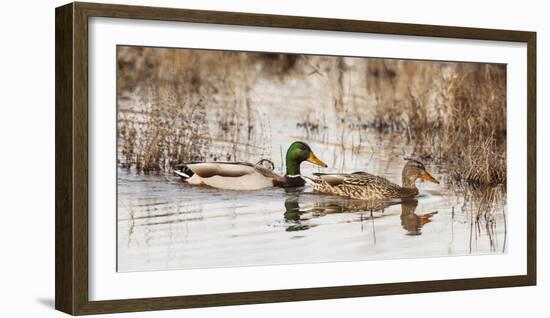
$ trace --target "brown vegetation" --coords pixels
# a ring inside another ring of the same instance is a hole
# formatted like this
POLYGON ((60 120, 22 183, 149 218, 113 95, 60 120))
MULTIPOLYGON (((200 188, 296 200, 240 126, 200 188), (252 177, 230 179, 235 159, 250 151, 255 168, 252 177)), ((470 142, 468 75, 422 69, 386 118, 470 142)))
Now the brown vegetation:
POLYGON ((419 68, 423 71, 430 73, 419 76, 418 71, 408 69, 410 64, 404 64, 399 61, 381 61, 377 65, 373 63, 373 70, 369 73, 380 74, 373 85, 368 88, 376 97, 377 105, 374 117, 368 125, 382 132, 397 133, 404 134, 414 147, 414 154, 423 160, 449 165, 453 181, 467 183, 474 186, 494 186, 506 183, 506 77, 504 65, 468 63, 434 63, 429 67, 419 68), (405 79, 400 79, 400 74, 404 74, 405 79))
POLYGON ((255 152, 261 156, 267 152, 266 133, 265 120, 250 107, 248 97, 249 81, 247 72, 234 72, 240 68, 244 69, 249 60, 246 54, 229 52, 219 52, 201 55, 189 50, 179 50, 156 48, 128 47, 118 47, 118 145, 120 165, 127 168, 134 168, 138 171, 169 171, 178 163, 205 160, 238 160, 243 153, 255 152), (214 153, 207 150, 214 145, 217 151, 214 153))
POLYGON ((183 161, 210 160, 257 160, 271 157, 271 121, 254 107, 254 103, 291 104, 299 115, 293 117, 296 128, 302 130, 304 139, 328 143, 330 138, 340 141, 342 149, 348 147, 345 141, 352 135, 352 153, 364 152, 367 136, 375 132, 386 138, 405 137, 410 147, 409 155, 442 167, 449 173, 449 182, 483 188, 506 184, 506 69, 504 65, 493 64, 398 60, 215 51, 130 47, 118 47, 118 97, 119 161, 122 166, 135 168, 139 171, 169 170, 175 164, 183 161), (261 80, 286 89, 260 96, 256 90, 261 80), (318 106, 331 112, 318 111, 318 106))

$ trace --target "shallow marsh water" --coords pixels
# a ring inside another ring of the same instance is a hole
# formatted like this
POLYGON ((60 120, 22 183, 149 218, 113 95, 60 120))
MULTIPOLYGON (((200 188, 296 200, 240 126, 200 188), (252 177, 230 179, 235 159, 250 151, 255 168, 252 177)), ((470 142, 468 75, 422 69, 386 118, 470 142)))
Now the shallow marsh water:
MULTIPOLYGON (((131 170, 120 168, 118 172, 118 271, 129 271, 201 268, 366 260, 421 257, 432 257, 502 253, 506 251, 505 204, 493 205, 489 218, 478 217, 479 203, 474 199, 465 199, 463 195, 449 190, 443 185, 419 183, 421 195, 415 200, 389 202, 385 205, 371 205, 363 201, 316 193, 308 186, 292 190, 276 188, 253 191, 231 191, 189 185, 170 174, 138 174, 131 170)), ((370 156, 368 167, 363 170, 385 176, 399 183, 403 161, 398 155, 389 155, 395 151, 384 142, 378 141, 377 147, 390 150, 370 156)), ((321 158, 335 146, 309 143, 321 158)), ((444 169, 428 166, 433 175, 440 180, 444 179, 444 169)), ((304 162, 302 172, 307 175, 319 169, 304 162)))

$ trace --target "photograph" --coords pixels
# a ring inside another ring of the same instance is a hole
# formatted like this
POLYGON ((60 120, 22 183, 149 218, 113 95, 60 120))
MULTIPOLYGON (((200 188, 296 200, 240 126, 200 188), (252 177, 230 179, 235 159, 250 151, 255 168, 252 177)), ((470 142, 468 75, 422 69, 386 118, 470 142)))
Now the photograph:
POLYGON ((117 228, 117 272, 130 272, 237 267, 486 255, 507 253, 507 65, 503 63, 401 59, 378 56, 347 56, 217 50, 171 47, 150 47, 118 44, 116 48, 116 125, 117 207, 116 212, 117 228))

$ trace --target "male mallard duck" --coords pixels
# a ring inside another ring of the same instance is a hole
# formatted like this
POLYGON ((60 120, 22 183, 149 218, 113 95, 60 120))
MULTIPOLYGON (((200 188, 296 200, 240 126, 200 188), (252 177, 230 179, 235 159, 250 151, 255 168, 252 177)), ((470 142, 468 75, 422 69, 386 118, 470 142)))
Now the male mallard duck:
POLYGON ((234 190, 254 190, 276 186, 281 187, 296 187, 303 186, 305 183, 300 174, 300 165, 304 160, 322 167, 328 167, 325 163, 317 158, 306 143, 298 141, 291 144, 286 153, 286 174, 283 176, 276 174, 273 170, 273 164, 269 161, 265 159, 256 164, 241 162, 202 162, 188 163, 177 166, 174 172, 190 184, 199 185, 208 185, 216 188, 234 190), (263 164, 267 162, 271 163, 269 168, 263 164))
POLYGON ((320 192, 339 195, 357 199, 370 200, 382 200, 396 198, 411 198, 416 196, 419 192, 415 184, 417 179, 426 180, 435 183, 440 183, 426 171, 425 167, 421 162, 414 160, 408 160, 403 169, 402 174, 402 187, 396 184, 383 177, 375 176, 365 172, 357 172, 349 174, 333 174, 315 173, 316 178, 302 177, 316 190, 320 192))

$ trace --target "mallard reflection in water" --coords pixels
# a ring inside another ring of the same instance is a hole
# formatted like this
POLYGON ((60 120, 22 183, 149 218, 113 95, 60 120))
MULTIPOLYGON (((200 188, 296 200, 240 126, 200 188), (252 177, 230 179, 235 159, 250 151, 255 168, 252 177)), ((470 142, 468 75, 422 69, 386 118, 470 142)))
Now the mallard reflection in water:
MULTIPOLYGON (((385 209, 393 205, 401 204, 401 210, 400 219, 402 228, 406 231, 406 235, 416 236, 422 234, 421 230, 424 225, 431 222, 434 215, 438 213, 437 211, 421 215, 415 213, 419 201, 415 199, 409 199, 401 201, 370 201, 347 199, 341 199, 336 200, 332 197, 328 196, 324 198, 316 196, 316 200, 306 208, 300 206, 298 195, 291 195, 285 201, 285 211, 284 216, 285 222, 290 223, 285 231, 300 231, 307 230, 318 225, 310 224, 309 221, 331 214, 340 213, 364 212, 357 218, 357 222, 377 219, 383 217, 394 215, 390 213, 384 213, 385 209)), ((395 226, 399 225, 396 221, 395 226)))
POLYGON ((313 224, 306 224, 302 223, 331 214, 354 212, 364 212, 367 214, 356 221, 374 219, 382 217, 385 209, 392 205, 399 204, 399 202, 383 201, 371 201, 348 199, 326 196, 310 196, 316 199, 310 206, 306 208, 300 207, 298 200, 298 195, 288 197, 285 201, 285 211, 284 215, 285 221, 293 224, 288 227, 286 231, 294 231, 305 230, 317 226, 313 224))
POLYGON ((421 230, 424 225, 431 222, 434 215, 438 213, 437 211, 421 215, 416 215, 415 211, 418 204, 418 200, 414 199, 404 200, 401 205, 401 214, 400 218, 402 227, 407 231, 407 235, 415 236, 422 234, 421 230))

